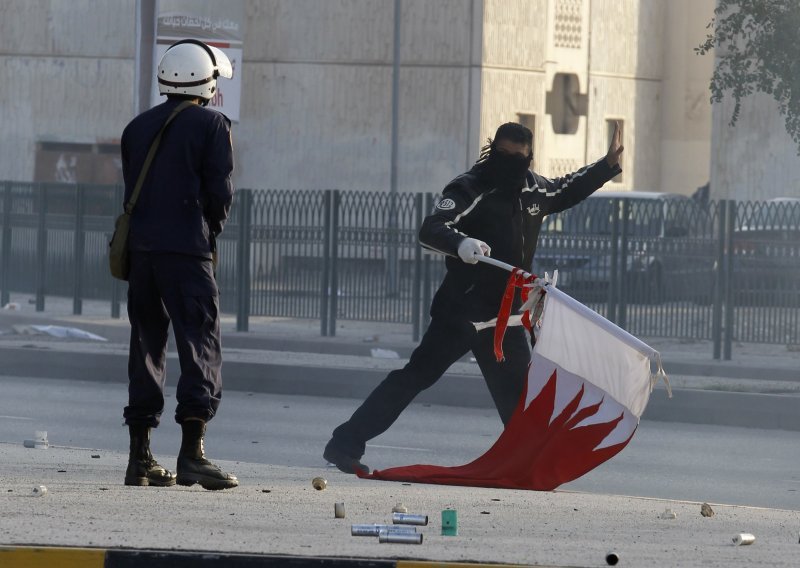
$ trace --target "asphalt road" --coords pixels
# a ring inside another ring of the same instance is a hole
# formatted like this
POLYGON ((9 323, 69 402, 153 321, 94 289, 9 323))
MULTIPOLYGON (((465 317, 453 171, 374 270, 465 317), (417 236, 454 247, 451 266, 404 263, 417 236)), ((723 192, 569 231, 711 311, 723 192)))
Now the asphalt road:
MULTIPOLYGON (((629 446, 622 453, 589 474, 562 488, 598 494, 612 494, 800 510, 800 442, 796 432, 643 421, 629 446)), ((226 392, 218 415, 210 425, 205 447, 210 458, 283 466, 318 467, 323 463, 320 453, 333 428, 348 417, 360 401, 343 399, 236 392, 226 392)), ((127 393, 121 384, 0 376, 3 395, 0 399, 0 442, 21 443, 37 430, 47 430, 50 443, 56 446, 126 452, 128 440, 121 416, 127 393)), ((370 443, 364 461, 376 469, 413 463, 462 464, 474 459, 489 447, 500 432, 500 421, 492 410, 414 404, 389 431, 370 443)), ((179 443, 179 429, 171 417, 174 410, 174 388, 168 388, 169 397, 162 427, 153 433, 153 451, 165 466, 173 466, 179 443)))

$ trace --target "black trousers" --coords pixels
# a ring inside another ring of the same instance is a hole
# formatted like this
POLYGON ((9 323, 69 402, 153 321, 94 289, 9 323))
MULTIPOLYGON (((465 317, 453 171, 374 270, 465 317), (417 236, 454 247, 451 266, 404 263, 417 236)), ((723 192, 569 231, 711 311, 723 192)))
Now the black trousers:
POLYGON ((419 393, 434 384, 451 365, 471 350, 481 370, 496 407, 504 424, 508 422, 517 405, 527 379, 527 370, 530 359, 530 348, 525 330, 520 326, 509 327, 503 343, 505 362, 498 363, 495 358, 493 348, 494 327, 477 332, 471 323, 463 320, 434 318, 419 345, 413 352, 407 365, 401 369, 390 372, 384 381, 378 385, 347 422, 334 429, 331 444, 354 457, 361 457, 364 453, 367 441, 386 431, 419 393))
POLYGON ((199 418, 208 422, 215 415, 221 399, 221 352, 218 293, 211 260, 180 254, 139 253, 133 252, 131 256, 128 296, 128 312, 131 328, 129 363, 129 404, 124 410, 125 423, 157 427, 164 407, 164 394, 167 346, 170 322, 172 324, 181 372, 177 387, 177 406, 175 419, 179 424, 188 418, 199 418))

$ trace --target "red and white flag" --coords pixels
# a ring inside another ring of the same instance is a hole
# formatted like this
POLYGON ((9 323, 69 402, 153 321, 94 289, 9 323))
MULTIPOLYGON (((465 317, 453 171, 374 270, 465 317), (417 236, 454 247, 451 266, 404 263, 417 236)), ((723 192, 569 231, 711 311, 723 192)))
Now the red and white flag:
POLYGON ((660 376, 666 380, 658 352, 553 286, 546 285, 541 316, 541 327, 528 371, 526 389, 515 412, 496 442, 485 454, 468 464, 456 467, 417 465, 380 470, 361 476, 376 479, 454 485, 540 490, 551 490, 583 475, 620 452, 631 441, 655 383, 660 376), (651 373, 651 361, 658 370, 651 373))

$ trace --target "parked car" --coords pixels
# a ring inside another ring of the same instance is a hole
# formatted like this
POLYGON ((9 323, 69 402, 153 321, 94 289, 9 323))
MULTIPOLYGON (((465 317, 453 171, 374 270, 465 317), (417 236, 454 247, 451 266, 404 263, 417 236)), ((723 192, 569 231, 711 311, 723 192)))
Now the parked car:
POLYGON ((625 191, 597 192, 577 206, 564 212, 546 217, 533 266, 534 273, 559 271, 558 286, 580 300, 587 302, 606 302, 611 296, 612 277, 615 273, 619 284, 618 300, 647 303, 684 299, 707 302, 710 298, 714 258, 713 233, 707 209, 703 204, 684 195, 659 192, 625 191), (627 211, 627 219, 623 218, 623 211, 627 211))
POLYGON ((800 198, 777 198, 762 202, 752 202, 741 205, 731 239, 733 277, 732 282, 733 301, 737 304, 760 305, 786 305, 800 307, 800 198))

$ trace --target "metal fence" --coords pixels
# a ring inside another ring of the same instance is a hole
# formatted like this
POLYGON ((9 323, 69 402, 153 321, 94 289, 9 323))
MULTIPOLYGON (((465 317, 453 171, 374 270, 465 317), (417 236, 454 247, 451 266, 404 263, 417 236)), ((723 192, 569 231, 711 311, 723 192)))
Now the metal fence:
MULTIPOLYGON (((730 358, 733 341, 800 344, 800 202, 697 202, 688 198, 660 199, 607 198, 597 194, 572 209, 548 217, 541 231, 533 272, 559 271, 559 287, 637 336, 713 340, 715 357, 730 358)), ((426 327, 428 305, 444 273, 443 258, 425 253, 417 243, 418 229, 437 196, 424 194, 322 190, 238 190, 227 226, 219 241, 218 277, 223 311, 237 314, 237 328, 247 330, 249 316, 275 316, 318 319, 322 335, 334 335, 338 319, 408 323, 416 340, 426 327)), ((118 316, 124 284, 111 278, 107 269, 107 245, 122 198, 121 187, 7 182, 0 182, 0 304, 8 303, 10 291, 34 294, 37 310, 43 310, 47 296, 73 296, 73 311, 79 315, 83 298, 111 300, 112 315, 118 316)))

